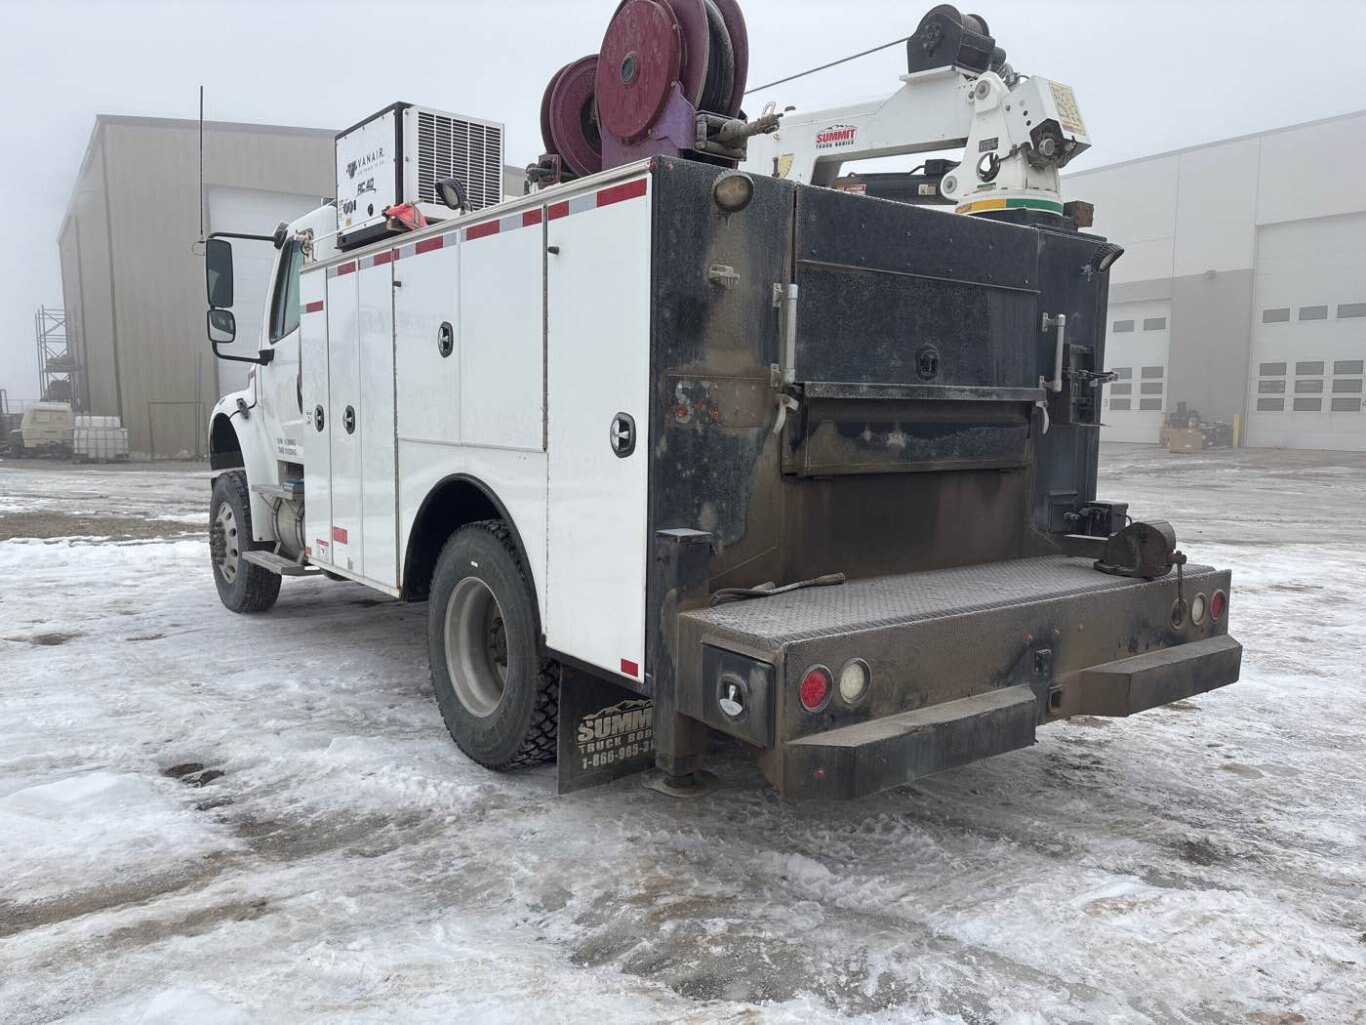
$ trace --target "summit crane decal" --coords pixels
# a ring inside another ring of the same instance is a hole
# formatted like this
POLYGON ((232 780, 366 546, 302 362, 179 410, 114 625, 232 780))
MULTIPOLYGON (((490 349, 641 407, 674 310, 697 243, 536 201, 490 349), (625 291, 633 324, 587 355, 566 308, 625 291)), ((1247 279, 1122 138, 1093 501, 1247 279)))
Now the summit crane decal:
POLYGON ((844 124, 836 124, 828 127, 818 132, 815 138, 815 149, 824 150, 852 146, 856 140, 858 130, 856 126, 844 124))

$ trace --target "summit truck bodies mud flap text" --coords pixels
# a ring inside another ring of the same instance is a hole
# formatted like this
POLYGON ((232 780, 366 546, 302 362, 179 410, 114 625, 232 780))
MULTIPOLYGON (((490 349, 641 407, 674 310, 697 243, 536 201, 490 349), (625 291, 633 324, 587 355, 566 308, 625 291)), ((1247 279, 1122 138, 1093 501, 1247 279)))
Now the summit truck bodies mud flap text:
POLYGON ((1152 581, 1104 575, 1082 558, 1050 557, 878 578, 681 613, 679 619, 678 712, 749 743, 766 777, 787 797, 856 798, 952 767, 1033 744, 1037 725, 1073 715, 1125 716, 1237 681, 1242 647, 1227 634, 1229 573, 1199 566, 1152 581))

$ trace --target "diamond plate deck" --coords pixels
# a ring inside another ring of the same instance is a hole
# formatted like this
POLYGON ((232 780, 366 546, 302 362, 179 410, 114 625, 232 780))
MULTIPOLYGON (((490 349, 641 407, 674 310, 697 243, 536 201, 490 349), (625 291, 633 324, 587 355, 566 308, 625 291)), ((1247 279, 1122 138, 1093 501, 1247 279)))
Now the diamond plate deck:
MULTIPOLYGON (((834 586, 810 588, 767 598, 750 599, 682 614, 701 626, 705 634, 724 636, 767 650, 822 637, 1046 601, 1065 596, 1145 586, 1150 582, 1104 574, 1094 570, 1089 559, 1052 556, 867 579, 834 586)), ((1187 581, 1214 570, 1206 566, 1190 564, 1183 568, 1187 581)), ((1161 582, 1175 587, 1174 573, 1161 582)))

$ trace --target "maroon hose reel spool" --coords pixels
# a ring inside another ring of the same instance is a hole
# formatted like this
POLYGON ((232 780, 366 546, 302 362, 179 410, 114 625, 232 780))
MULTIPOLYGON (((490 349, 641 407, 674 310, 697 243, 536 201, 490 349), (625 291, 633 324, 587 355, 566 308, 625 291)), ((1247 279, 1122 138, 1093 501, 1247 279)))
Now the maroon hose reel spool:
POLYGON ((542 99, 541 126, 547 157, 558 157, 560 166, 577 177, 654 153, 676 154, 690 150, 689 137, 697 132, 692 122, 700 111, 723 118, 738 117, 748 71, 748 41, 744 20, 736 0, 622 0, 609 24, 599 53, 568 64, 553 76, 542 99))

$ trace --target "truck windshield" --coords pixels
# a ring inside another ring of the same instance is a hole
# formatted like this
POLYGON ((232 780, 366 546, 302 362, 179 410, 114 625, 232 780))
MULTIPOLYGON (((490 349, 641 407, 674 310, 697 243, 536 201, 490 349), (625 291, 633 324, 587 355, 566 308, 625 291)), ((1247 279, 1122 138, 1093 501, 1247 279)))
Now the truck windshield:
POLYGON ((298 241, 292 239, 287 242, 279 264, 279 271, 272 296, 270 342, 273 344, 297 329, 300 321, 299 282, 303 259, 302 248, 298 241))

